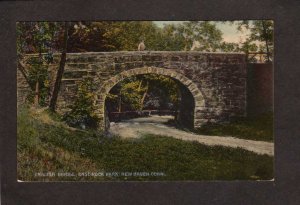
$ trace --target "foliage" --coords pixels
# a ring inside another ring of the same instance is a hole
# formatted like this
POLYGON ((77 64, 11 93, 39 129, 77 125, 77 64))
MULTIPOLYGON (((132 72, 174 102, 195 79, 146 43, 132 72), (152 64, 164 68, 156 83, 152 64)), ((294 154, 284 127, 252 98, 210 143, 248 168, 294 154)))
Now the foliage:
POLYGON ((222 42, 221 47, 220 45, 220 50, 223 52, 240 52, 239 44, 235 43, 222 42))
POLYGON ((17 32, 17 47, 18 61, 24 63, 19 63, 19 69, 23 70, 22 74, 23 74, 32 90, 28 97, 30 103, 32 103, 34 98, 37 97, 40 106, 46 106, 48 102, 49 93, 48 64, 53 61, 54 43, 55 38, 59 29, 59 23, 55 22, 18 22, 16 26, 17 32), (38 57, 33 57, 26 60, 23 55, 28 53, 38 53, 38 57), (26 64, 31 68, 26 71, 22 64, 26 64), (42 53, 46 53, 46 55, 42 55, 42 53))
MULTIPOLYGON (((78 22, 72 22, 69 31, 69 41, 68 52, 108 51, 133 50, 137 50, 138 43, 143 39, 145 42, 147 50, 190 50, 195 42, 194 50, 205 51, 222 51, 226 52, 241 51, 257 51, 257 49, 266 52, 273 53, 273 21, 267 20, 258 20, 254 21, 240 21, 236 23, 240 32, 244 29, 249 30, 250 34, 241 47, 237 44, 224 42, 222 38, 222 32, 216 27, 215 23, 208 21, 192 21, 176 24, 168 24, 163 27, 159 27, 151 21, 108 21, 88 22, 84 21, 78 22), (260 42, 260 48, 255 48, 256 42, 260 42)), ((63 38, 63 22, 19 22, 17 25, 18 41, 17 45, 19 53, 35 53, 42 52, 57 51, 62 48, 63 38)))
MULTIPOLYGON (((113 45, 109 45, 107 41, 104 36, 110 26, 110 22, 70 22, 70 25, 68 33, 70 34, 69 36, 68 43, 69 41, 68 48, 67 52, 78 52, 99 51, 108 51, 112 50, 113 45)), ((62 45, 63 39, 63 35, 61 34, 59 39, 57 43, 62 45)))
MULTIPOLYGON (((242 21, 238 23, 238 28, 239 30, 246 29, 250 31, 250 34, 245 42, 248 45, 252 43, 252 45, 256 43, 254 42, 259 42, 259 52, 263 52, 267 53, 265 61, 269 62, 270 61, 272 60, 272 56, 274 47, 273 41, 274 25, 272 20, 257 20, 255 21, 242 21)), ((248 52, 250 51, 252 50, 248 50, 248 52)))
POLYGON ((252 42, 250 39, 246 39, 246 41, 244 41, 240 49, 240 51, 247 53, 252 52, 256 52, 258 49, 258 45, 257 47, 256 43, 252 42))
MULTIPOLYGON (((220 50, 224 52, 243 52, 247 54, 250 53, 266 53, 264 61, 269 62, 267 61, 272 61, 272 56, 274 47, 273 40, 274 24, 272 20, 245 20, 241 21, 226 21, 222 23, 232 25, 236 25, 239 32, 243 33, 243 35, 247 34, 246 39, 242 41, 238 44, 239 43, 234 43, 222 42, 220 50)), ((258 60, 255 58, 250 58, 251 62, 255 62, 258 60)))
POLYGON ((136 81, 129 79, 126 81, 128 82, 123 84, 120 90, 121 98, 122 102, 121 103, 125 105, 126 104, 130 106, 132 110, 140 110, 142 107, 141 102, 144 92, 149 88, 145 87, 148 85, 143 85, 143 82, 141 81, 136 80, 136 81))
MULTIPOLYGON (((126 50, 137 50, 138 43, 143 39, 146 45, 146 50, 168 50, 181 51, 185 50, 237 52, 267 51, 268 55, 266 60, 272 60, 271 54, 273 53, 273 22, 268 20, 262 20, 258 21, 244 21, 238 22, 239 29, 248 29, 250 34, 246 40, 241 46, 237 44, 224 42, 222 38, 222 33, 216 26, 215 22, 205 21, 192 21, 175 24, 170 24, 160 27, 150 21, 127 21, 71 22, 68 31, 69 34, 67 52, 115 51, 126 50)), ((34 97, 38 96, 40 106, 47 106, 50 89, 48 85, 54 83, 49 81, 48 76, 49 76, 46 65, 52 62, 53 58, 53 52, 59 51, 63 48, 64 32, 64 22, 17 22, 17 49, 20 62, 25 54, 32 53, 38 53, 39 57, 33 62, 27 62, 32 67, 28 71, 28 77, 32 91, 28 98, 30 102, 33 102, 34 97), (34 90, 35 85, 38 85, 38 89, 34 90), (46 56, 41 54, 46 52, 46 56)), ((141 110, 147 108, 155 108, 177 109, 179 96, 177 84, 163 77, 143 77, 131 78, 114 87, 107 99, 112 103, 111 110, 141 110)), ((81 123, 90 124, 89 117, 93 118, 92 111, 74 111, 66 120, 75 127, 81 123), (79 117, 80 113, 84 116, 79 117)), ((77 108, 73 107, 74 110, 79 110, 79 103, 77 108)), ((87 107, 91 105, 81 105, 87 107)), ((87 99, 86 103, 90 103, 87 99)))
POLYGON ((68 32, 69 26, 69 22, 64 22, 64 29, 63 40, 62 45, 63 45, 60 57, 60 61, 59 66, 56 72, 56 76, 55 80, 53 84, 53 88, 52 90, 50 102, 48 107, 50 111, 55 112, 56 106, 57 101, 61 83, 62 80, 65 67, 67 50, 68 44, 68 36, 69 36, 68 32))
POLYGON ((147 21, 129 21, 127 22, 124 21, 120 22, 115 22, 111 23, 111 27, 105 35, 105 36, 111 44, 115 45, 115 49, 113 50, 137 50, 138 45, 141 40, 143 39, 147 42, 146 46, 147 50, 155 49, 156 39, 155 39, 158 28, 157 27, 153 22, 147 21))
POLYGON ((188 142, 168 137, 148 135, 138 139, 103 138, 101 134, 90 131, 82 131, 75 129, 71 129, 60 123, 51 121, 47 123, 43 120, 45 112, 39 114, 35 111, 24 110, 20 109, 18 115, 18 138, 17 142, 18 174, 18 179, 23 180, 45 181, 74 180, 138 180, 142 181, 147 180, 257 180, 268 180, 273 178, 273 158, 266 155, 258 155, 246 150, 216 146, 207 146, 194 142, 188 142), (106 172, 162 172, 166 175, 159 177, 151 176, 139 177, 141 176, 87 177, 40 177, 34 176, 34 173, 43 171, 64 172, 97 172, 101 171, 106 172))
POLYGON ((217 51, 221 47, 222 37, 222 32, 218 29, 214 23, 207 21, 199 22, 201 21, 191 21, 187 22, 184 22, 177 25, 165 25, 159 33, 157 38, 159 39, 159 45, 162 45, 156 50, 191 50, 206 51, 210 52, 217 51))
POLYGON ((175 81, 168 77, 152 74, 146 75, 138 75, 124 80, 113 87, 108 96, 106 104, 109 111, 126 111, 133 110, 154 109, 176 109, 178 104, 178 86, 175 81))
POLYGON ((196 130, 196 133, 201 134, 208 135, 227 136, 231 136, 244 139, 256 140, 265 141, 273 141, 273 113, 267 113, 260 116, 242 119, 237 119, 231 123, 227 124, 208 124, 196 130))
POLYGON ((185 44, 183 36, 177 31, 177 26, 171 24, 171 25, 166 24, 162 29, 158 29, 157 36, 156 34, 157 41, 156 45, 152 50, 171 51, 179 51, 184 49, 185 44))
MULTIPOLYGON (((28 79, 30 84, 35 85, 37 84, 39 86, 38 90, 39 100, 39 105, 42 106, 46 106, 48 99, 50 90, 49 83, 48 68, 48 64, 44 64, 45 59, 41 56, 40 56, 36 58, 31 58, 27 63, 31 65, 31 69, 29 69, 28 74, 28 79)), ((27 95, 28 102, 33 103, 34 99, 34 96, 37 94, 32 89, 28 97, 27 95)))
POLYGON ((53 42, 59 31, 60 27, 59 23, 55 22, 18 22, 17 25, 17 48, 18 54, 31 53, 45 53, 52 52, 53 42))
POLYGON ((65 113, 64 117, 63 115, 63 120, 69 125, 73 127, 78 127, 85 128, 83 127, 92 128, 96 128, 98 123, 98 119, 94 112, 95 110, 94 102, 95 98, 95 95, 93 91, 93 81, 90 79, 84 79, 78 87, 77 95, 73 105, 70 106, 70 111, 65 113))
POLYGON ((180 98, 179 91, 179 87, 178 83, 171 78, 169 77, 158 75, 153 74, 151 75, 138 76, 142 79, 145 78, 149 84, 149 90, 144 103, 145 109, 159 109, 176 110, 178 106, 180 98))
POLYGON ((220 44, 222 40, 222 32, 216 28, 216 25, 210 22, 206 21, 202 22, 192 21, 190 22, 185 22, 182 24, 184 25, 179 27, 179 31, 182 31, 182 35, 185 37, 186 41, 185 50, 190 50, 192 45, 193 40, 194 41, 198 41, 200 45, 196 47, 196 50, 203 51, 211 52, 215 52, 220 46, 220 44))
MULTIPOLYGON (((52 117, 49 117, 50 112, 43 112, 39 110, 34 110, 25 106, 18 109, 17 132, 18 132, 17 139, 17 163, 18 179, 26 181, 46 181, 57 180, 58 178, 54 177, 46 178, 35 176, 39 172, 84 172, 87 170, 95 172, 101 170, 101 167, 91 160, 80 154, 81 153, 70 152, 64 148, 52 144, 47 141, 47 136, 60 138, 60 137, 65 136, 72 137, 72 133, 77 136, 88 137, 94 136, 92 134, 86 135, 79 131, 75 131, 71 132, 64 124, 56 124, 60 122, 51 121, 52 117)), ((60 177, 59 180, 81 180, 94 179, 87 177, 77 177, 73 178, 67 177, 60 177)))
MULTIPOLYGON (((196 49, 202 51, 215 51, 221 47, 222 37, 221 32, 214 23, 207 21, 202 22, 198 21, 193 21, 181 23, 177 25, 165 25, 162 29, 150 21, 110 21, 88 22, 83 21, 79 22, 70 22, 69 32, 69 41, 68 52, 109 51, 132 50, 136 50, 140 41, 144 39, 147 50, 191 50, 194 41, 197 41, 199 44, 196 49)), ((63 40, 63 22, 18 22, 17 29, 19 34, 18 47, 21 53, 31 53, 57 51, 62 48, 63 40)))
MULTIPOLYGON (((84 131, 69 127, 62 123, 48 118, 49 113, 26 109, 19 107, 18 112, 18 177, 22 180, 41 180, 33 174, 40 171, 84 172, 89 171, 128 171, 132 172, 141 171, 161 171, 165 173, 165 177, 109 177, 91 178, 87 177, 43 178, 42 180, 209 180, 217 179, 221 180, 242 179, 273 179, 273 158, 265 155, 261 156, 244 150, 214 146, 214 147, 205 146, 195 142, 187 142, 167 137, 147 135, 139 139, 131 140, 123 140, 119 138, 104 138, 102 134, 89 130, 84 131)), ((272 53, 273 47, 272 41, 273 23, 268 21, 256 22, 252 24, 243 23, 251 31, 251 35, 241 48, 234 44, 229 44, 222 41, 222 34, 212 22, 187 22, 177 25, 167 25, 162 28, 156 26, 153 22, 137 21, 124 22, 112 21, 101 22, 70 22, 68 52, 109 51, 136 50, 139 42, 145 40, 146 50, 173 50, 177 51, 190 50, 197 41, 199 43, 193 49, 203 51, 253 51, 259 49, 272 53), (265 42, 260 48, 255 47, 255 41, 265 42)), ((63 43, 63 22, 17 22, 17 48, 19 61, 23 61, 24 54, 33 53, 38 53, 38 57, 26 63, 32 66, 28 71, 29 83, 38 85, 39 102, 42 106, 46 105, 49 90, 48 69, 47 65, 53 61, 53 53, 61 50, 63 43)), ((141 75, 124 81, 114 87, 108 98, 113 101, 114 109, 119 106, 119 98, 124 109, 137 109, 170 107, 168 103, 172 104, 174 110, 180 99, 176 82, 163 76, 147 75, 141 75)), ((70 126, 79 127, 95 127, 98 120, 95 115, 93 85, 92 80, 88 79, 78 86, 77 96, 69 112, 62 117, 70 126)), ((245 138, 272 140, 271 123, 263 120, 249 121, 245 120, 228 125, 216 125, 198 130, 199 133, 216 134, 220 133, 245 138)))
MULTIPOLYGON (((176 26, 174 25, 167 25, 162 28, 160 28, 152 22, 148 21, 130 21, 126 22, 122 21, 123 22, 98 22, 98 24, 93 24, 98 30, 102 30, 102 41, 108 50, 137 50, 138 45, 141 40, 145 41, 147 51, 148 50, 190 50, 192 46, 193 41, 199 41, 200 45, 197 49, 204 51, 214 51, 218 48, 222 38, 220 29, 219 31, 214 24, 210 22, 200 22, 196 21, 183 23, 176 26)), ((94 26, 92 30, 96 30, 94 26)), ((86 24, 88 28, 90 25, 86 24)))

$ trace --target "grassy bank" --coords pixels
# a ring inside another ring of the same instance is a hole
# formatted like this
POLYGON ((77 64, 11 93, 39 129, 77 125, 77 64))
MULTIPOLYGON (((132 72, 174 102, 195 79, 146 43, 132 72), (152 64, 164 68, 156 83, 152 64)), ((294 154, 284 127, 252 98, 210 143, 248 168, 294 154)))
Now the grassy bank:
POLYGON ((40 111, 29 109, 20 109, 18 115, 18 179, 26 181, 36 180, 34 181, 91 180, 224 180, 253 179, 273 179, 273 158, 265 155, 257 155, 251 152, 240 149, 227 148, 216 146, 211 147, 202 145, 196 142, 188 142, 167 137, 148 135, 138 139, 121 139, 117 137, 107 138, 102 135, 94 131, 83 131, 71 128, 62 123, 55 120, 45 111, 40 111), (97 172, 112 173, 116 176, 82 177, 84 176, 60 177, 56 176, 52 177, 45 177, 35 176, 38 172, 42 173, 49 172, 67 172, 76 174, 82 172, 97 172), (133 173, 139 172, 147 176, 129 176, 133 173), (127 171, 127 176, 121 176, 119 175, 127 171))
POLYGON ((195 133, 206 135, 229 136, 245 139, 264 141, 273 141, 273 113, 268 113, 255 117, 247 118, 235 120, 228 124, 209 124, 202 127, 194 131, 197 132, 195 133))

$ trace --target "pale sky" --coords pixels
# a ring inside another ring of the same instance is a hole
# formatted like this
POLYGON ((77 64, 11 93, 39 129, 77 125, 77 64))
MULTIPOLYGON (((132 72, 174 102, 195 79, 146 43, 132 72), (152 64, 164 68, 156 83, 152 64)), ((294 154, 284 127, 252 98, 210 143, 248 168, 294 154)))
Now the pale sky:
MULTIPOLYGON (((246 37, 249 33, 245 31, 244 32, 240 32, 237 30, 237 26, 234 24, 224 23, 220 21, 214 21, 214 24, 215 22, 217 28, 220 29, 223 34, 222 36, 224 41, 226 42, 239 43, 242 41, 244 41, 246 37)), ((165 24, 176 24, 184 22, 182 21, 154 21, 154 23, 161 27, 165 24)))

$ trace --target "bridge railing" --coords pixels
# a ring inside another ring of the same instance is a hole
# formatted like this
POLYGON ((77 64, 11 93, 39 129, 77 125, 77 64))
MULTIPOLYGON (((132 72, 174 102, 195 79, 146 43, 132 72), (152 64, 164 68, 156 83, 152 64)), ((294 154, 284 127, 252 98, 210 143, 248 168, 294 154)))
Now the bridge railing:
POLYGON ((273 57, 272 54, 273 53, 268 52, 270 53, 264 52, 246 52, 246 58, 248 63, 263 63, 272 62, 273 57))

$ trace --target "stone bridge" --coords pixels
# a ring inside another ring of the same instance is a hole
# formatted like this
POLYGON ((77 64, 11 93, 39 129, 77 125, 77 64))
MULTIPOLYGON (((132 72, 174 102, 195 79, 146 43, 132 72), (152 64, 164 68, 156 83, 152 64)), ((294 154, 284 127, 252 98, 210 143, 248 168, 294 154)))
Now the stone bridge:
MULTIPOLYGON (((100 120, 100 129, 107 129, 109 125, 105 105, 105 100, 106 96, 113 86, 124 79, 132 76, 144 74, 154 74, 163 75, 172 78, 180 85, 181 91, 181 105, 178 117, 180 121, 189 123, 193 127, 199 127, 204 124, 210 122, 222 122, 230 120, 231 117, 246 115, 246 68, 245 55, 240 53, 206 53, 194 51, 183 52, 179 51, 126 51, 122 52, 105 52, 71 53, 67 54, 67 59, 57 106, 59 111, 64 112, 68 110, 68 106, 73 103, 76 96, 77 87, 84 78, 92 78, 95 86, 96 99, 95 100, 96 112, 100 120)), ((56 54, 54 63, 49 65, 49 71, 53 72, 52 79, 59 65, 59 55, 56 54)))

